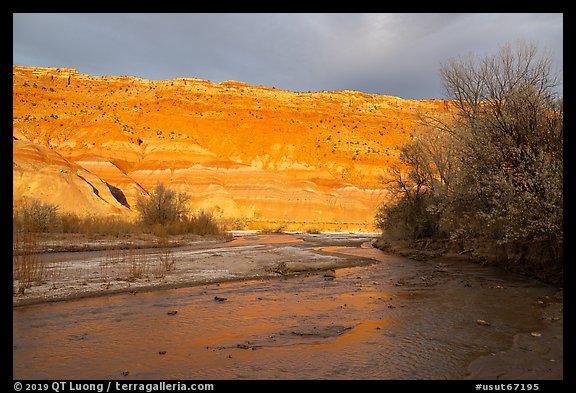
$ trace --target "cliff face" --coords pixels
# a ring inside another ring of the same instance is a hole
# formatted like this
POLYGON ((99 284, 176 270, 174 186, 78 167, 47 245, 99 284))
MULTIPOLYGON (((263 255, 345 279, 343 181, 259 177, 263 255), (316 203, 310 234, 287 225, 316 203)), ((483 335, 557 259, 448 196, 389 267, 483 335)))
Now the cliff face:
POLYGON ((191 195, 190 208, 211 210, 219 215, 275 225, 294 223, 326 230, 371 230, 375 211, 385 195, 378 177, 398 157, 397 149, 416 127, 419 113, 441 114, 449 112, 449 104, 440 100, 416 101, 352 91, 309 93, 290 92, 233 81, 217 83, 196 79, 153 81, 129 77, 96 77, 80 74, 71 69, 29 68, 13 66, 14 201, 26 196, 58 203, 60 210, 86 214, 116 214, 133 215, 136 196, 151 190, 159 181, 191 195))

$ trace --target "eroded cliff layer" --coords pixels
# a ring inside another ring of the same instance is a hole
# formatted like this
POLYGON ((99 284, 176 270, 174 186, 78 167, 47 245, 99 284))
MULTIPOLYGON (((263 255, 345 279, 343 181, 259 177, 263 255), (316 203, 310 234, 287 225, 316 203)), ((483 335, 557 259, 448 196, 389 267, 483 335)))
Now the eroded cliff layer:
POLYGON ((23 197, 34 197, 58 204, 60 210, 84 214, 115 214, 134 215, 136 197, 149 191, 160 181, 172 188, 191 194, 190 208, 210 210, 219 215, 249 220, 254 225, 300 224, 305 227, 333 230, 371 230, 376 209, 385 196, 379 176, 398 156, 397 147, 405 142, 423 114, 443 114, 449 111, 448 102, 438 100, 417 101, 353 91, 331 92, 293 92, 229 81, 218 83, 197 79, 155 81, 129 77, 99 77, 83 75, 71 69, 33 68, 13 66, 14 199, 16 204, 23 197))

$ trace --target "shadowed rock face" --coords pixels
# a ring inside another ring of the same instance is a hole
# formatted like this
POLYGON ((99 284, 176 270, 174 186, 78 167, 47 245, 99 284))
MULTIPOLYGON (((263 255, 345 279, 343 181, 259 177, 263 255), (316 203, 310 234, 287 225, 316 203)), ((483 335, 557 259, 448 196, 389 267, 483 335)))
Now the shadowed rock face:
POLYGON ((61 210, 83 213, 132 215, 137 196, 149 191, 160 181, 191 195, 190 206, 193 210, 206 209, 226 217, 246 218, 262 225, 288 223, 323 229, 370 230, 376 208, 385 196, 378 178, 385 168, 398 159, 397 147, 405 142, 416 127, 419 114, 446 115, 451 107, 444 101, 412 101, 389 96, 371 95, 353 91, 306 93, 289 92, 232 81, 217 83, 196 79, 179 79, 167 81, 151 81, 130 77, 96 77, 80 74, 70 69, 30 68, 13 66, 14 199, 31 196, 59 204, 61 210), (73 168, 71 178, 56 174, 63 166, 73 168), (79 194, 81 202, 68 203, 71 195, 79 194), (32 178, 36 188, 25 186, 32 178), (29 154, 34 149, 42 154, 29 154))
POLYGON ((13 193, 15 201, 24 198, 36 198, 46 202, 58 204, 62 211, 89 212, 95 214, 128 214, 128 209, 119 202, 110 191, 109 185, 99 177, 80 166, 67 160, 53 150, 44 146, 26 141, 13 140, 13 193))

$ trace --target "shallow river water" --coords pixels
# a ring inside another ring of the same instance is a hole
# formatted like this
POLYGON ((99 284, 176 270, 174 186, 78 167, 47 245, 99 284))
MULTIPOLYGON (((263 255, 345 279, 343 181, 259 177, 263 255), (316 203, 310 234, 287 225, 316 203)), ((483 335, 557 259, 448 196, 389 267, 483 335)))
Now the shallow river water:
POLYGON ((120 294, 13 308, 13 379, 397 379, 461 379, 466 377, 468 364, 476 358, 510 348, 515 334, 538 331, 542 323, 537 316, 537 297, 551 295, 553 289, 535 281, 501 273, 490 268, 454 260, 423 262, 388 255, 370 247, 366 239, 348 238, 347 247, 330 245, 329 237, 310 237, 299 246, 373 259, 374 264, 337 270, 334 278, 321 273, 262 280, 241 281, 131 294, 120 294))

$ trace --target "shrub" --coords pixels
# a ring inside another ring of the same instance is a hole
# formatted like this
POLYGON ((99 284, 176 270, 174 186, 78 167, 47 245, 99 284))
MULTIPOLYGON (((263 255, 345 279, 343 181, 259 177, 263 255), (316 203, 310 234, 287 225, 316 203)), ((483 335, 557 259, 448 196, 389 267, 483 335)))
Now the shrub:
POLYGON ((455 108, 452 119, 424 118, 425 132, 412 135, 412 140, 400 149, 401 164, 389 168, 385 181, 392 200, 380 207, 376 218, 377 226, 397 236, 415 238, 428 236, 473 237, 495 240, 501 243, 534 239, 555 240, 563 238, 563 103, 556 93, 557 79, 551 72, 550 58, 539 55, 535 45, 520 45, 515 48, 504 46, 493 56, 451 59, 442 66, 441 73, 444 87, 455 108))
POLYGON ((54 204, 41 202, 40 200, 36 199, 27 200, 19 207, 13 211, 14 226, 28 232, 45 232, 53 228, 59 224, 59 217, 57 213, 58 206, 54 204))
MULTIPOLYGON (((201 211, 194 214, 189 213, 185 203, 190 198, 184 193, 178 193, 165 187, 161 182, 157 186, 147 197, 138 198, 136 206, 141 216, 136 221, 120 216, 79 216, 73 213, 57 214, 58 206, 53 204, 41 202, 37 199, 25 200, 23 204, 13 210, 13 226, 15 231, 41 232, 81 233, 91 235, 96 233, 117 236, 130 233, 150 233, 159 237, 187 233, 202 235, 220 235, 225 230, 211 212, 201 211)), ((237 225, 243 225, 243 222, 237 221, 237 225)))
POLYGON ((169 233, 192 233, 204 236, 205 235, 211 235, 220 234, 222 231, 217 221, 211 213, 202 210, 195 214, 182 217, 179 222, 168 227, 169 233))
POLYGON ((409 239, 413 240, 422 238, 435 237, 443 237, 446 235, 441 231, 440 220, 440 215, 428 208, 433 204, 434 197, 428 191, 415 200, 406 198, 381 205, 376 215, 376 226, 380 228, 389 240, 404 239, 409 239))
POLYGON ((135 205, 139 212, 141 221, 145 225, 153 225, 155 224, 166 225, 178 222, 183 218, 188 211, 186 203, 189 199, 188 195, 184 193, 178 193, 166 187, 163 183, 159 182, 153 191, 146 197, 139 196, 135 205))

